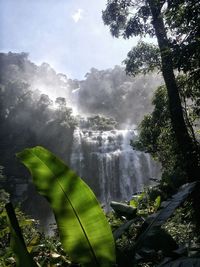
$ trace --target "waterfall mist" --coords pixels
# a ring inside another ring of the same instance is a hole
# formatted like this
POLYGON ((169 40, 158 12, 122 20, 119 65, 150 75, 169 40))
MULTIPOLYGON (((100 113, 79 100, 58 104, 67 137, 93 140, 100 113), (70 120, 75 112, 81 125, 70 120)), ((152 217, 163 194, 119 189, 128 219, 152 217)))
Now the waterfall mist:
POLYGON ((52 151, 66 162, 70 167, 75 169, 78 173, 92 188, 101 202, 108 206, 110 200, 128 200, 134 192, 139 191, 149 183, 149 178, 160 178, 160 165, 154 162, 148 154, 133 150, 129 140, 137 138, 135 129, 145 114, 151 111, 152 107, 150 99, 153 94, 153 89, 161 83, 161 77, 156 74, 134 77, 127 76, 122 68, 116 65, 114 69, 100 70, 92 68, 83 81, 72 80, 64 74, 58 73, 47 63, 37 66, 29 60, 27 53, 0 53, 0 100, 1 104, 0 115, 1 137, 0 151, 3 156, 0 160, 0 165, 4 166, 7 180, 1 183, 6 190, 11 194, 12 199, 24 201, 24 207, 36 217, 41 218, 41 211, 38 215, 33 203, 38 203, 28 175, 22 166, 16 161, 15 154, 27 147, 41 145, 52 151))
POLYGON ((133 140, 137 138, 133 130, 123 130, 101 131, 82 130, 78 128, 74 131, 72 151, 70 161, 71 167, 92 187, 100 201, 108 207, 111 200, 129 200, 134 193, 143 190, 145 185, 150 184, 150 178, 156 177, 159 178, 160 174, 160 166, 154 162, 148 154, 138 151, 133 150, 130 144, 130 140, 133 140))

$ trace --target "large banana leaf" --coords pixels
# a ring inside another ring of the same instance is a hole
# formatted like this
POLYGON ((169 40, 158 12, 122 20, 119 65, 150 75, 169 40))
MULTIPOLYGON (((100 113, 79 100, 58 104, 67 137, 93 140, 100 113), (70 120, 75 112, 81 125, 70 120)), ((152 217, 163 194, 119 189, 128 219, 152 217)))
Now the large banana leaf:
POLYGON ((101 208, 95 196, 89 187, 70 169, 60 160, 50 152, 42 147, 33 147, 35 148, 26 149, 16 155, 25 165, 30 171, 33 177, 33 181, 39 193, 47 198, 53 210, 57 223, 62 244, 65 250, 74 262, 80 263, 84 266, 99 267, 108 267, 115 263, 115 247, 111 229, 101 208))
POLYGON ((11 235, 10 244, 13 251, 16 257, 16 266, 19 267, 25 266, 28 267, 36 267, 38 266, 33 260, 27 249, 21 232, 15 213, 14 209, 11 203, 9 203, 5 206, 8 218, 9 226, 11 235))
POLYGON ((152 221, 144 231, 139 237, 134 248, 135 251, 140 250, 146 241, 146 240, 150 238, 158 232, 163 223, 165 223, 167 219, 171 216, 176 208, 187 198, 189 194, 193 191, 196 184, 195 182, 184 185, 184 186, 181 187, 179 191, 174 196, 173 194, 172 198, 165 202, 163 206, 163 209, 160 210, 152 221))

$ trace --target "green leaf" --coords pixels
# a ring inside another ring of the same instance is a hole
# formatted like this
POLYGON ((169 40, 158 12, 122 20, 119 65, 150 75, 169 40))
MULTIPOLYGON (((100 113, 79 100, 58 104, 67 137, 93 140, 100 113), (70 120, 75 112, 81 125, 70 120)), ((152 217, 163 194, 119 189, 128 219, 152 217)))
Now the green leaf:
POLYGON ((130 206, 134 207, 132 208, 137 208, 138 206, 138 202, 136 200, 132 199, 131 201, 130 199, 130 206))
POLYGON ((200 265, 200 258, 184 258, 180 259, 173 261, 168 262, 164 264, 159 265, 158 267, 199 267, 200 265))
POLYGON ((161 196, 159 196, 155 199, 154 206, 154 207, 156 210, 160 207, 161 203, 161 196))
POLYGON ((152 221, 145 230, 139 237, 137 240, 135 247, 135 251, 140 250, 144 244, 146 240, 154 235, 160 230, 160 226, 171 216, 176 208, 187 198, 189 194, 193 191, 196 184, 195 182, 184 185, 184 186, 181 187, 179 191, 174 196, 173 194, 172 198, 165 202, 164 203, 164 208, 160 210, 152 221))
POLYGON ((115 247, 111 229, 101 208, 95 196, 89 187, 70 169, 60 160, 50 152, 42 147, 33 147, 35 148, 26 149, 17 155, 30 171, 33 177, 33 181, 39 193, 47 198, 53 210, 57 223, 62 244, 65 250, 74 262, 80 263, 84 266, 99 267, 108 267, 115 263, 115 247))
POLYGON ((28 267, 36 267, 38 266, 33 260, 27 249, 21 232, 15 213, 14 209, 11 203, 7 203, 5 207, 7 212, 9 225, 10 229, 11 237, 10 244, 13 251, 16 257, 16 266, 19 267, 25 266, 28 267))

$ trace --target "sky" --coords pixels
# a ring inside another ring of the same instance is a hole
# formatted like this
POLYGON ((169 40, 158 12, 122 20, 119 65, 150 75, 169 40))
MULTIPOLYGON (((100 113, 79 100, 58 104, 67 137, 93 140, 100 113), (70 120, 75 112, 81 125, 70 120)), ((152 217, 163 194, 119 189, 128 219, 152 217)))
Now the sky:
POLYGON ((43 62, 47 62, 58 72, 64 73, 69 77, 75 79, 84 79, 85 74, 93 67, 99 69, 108 69, 120 64, 125 59, 128 52, 137 43, 137 38, 132 38, 128 40, 113 38, 110 33, 108 26, 104 26, 101 16, 101 12, 106 6, 106 0, 0 0, 0 52, 28 52, 30 60, 39 65, 43 62))

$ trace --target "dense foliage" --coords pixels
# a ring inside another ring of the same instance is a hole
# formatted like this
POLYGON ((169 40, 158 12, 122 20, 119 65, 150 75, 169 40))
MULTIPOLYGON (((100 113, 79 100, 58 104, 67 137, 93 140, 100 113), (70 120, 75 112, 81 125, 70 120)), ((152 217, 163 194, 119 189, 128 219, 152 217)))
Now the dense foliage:
MULTIPOLYGON (((158 98, 152 115, 145 117, 141 126, 147 130, 147 136, 143 130, 141 139, 143 139, 148 150, 150 147, 151 152, 156 154, 161 159, 165 166, 168 180, 175 178, 177 183, 180 176, 183 184, 185 179, 189 181, 199 181, 200 165, 200 147, 199 143, 196 139, 194 126, 191 122, 188 112, 188 103, 186 99, 189 95, 194 106, 198 106, 199 98, 198 94, 199 90, 199 78, 200 60, 199 62, 200 44, 199 36, 200 28, 199 19, 200 5, 199 1, 194 0, 172 1, 159 1, 155 0, 137 1, 108 0, 106 8, 103 12, 103 19, 105 24, 109 26, 113 36, 118 37, 121 35, 126 38, 133 36, 144 36, 148 35, 157 39, 158 46, 146 44, 141 42, 129 52, 126 61, 125 59, 127 73, 134 75, 143 72, 151 71, 156 68, 160 69, 164 79, 167 96, 167 102, 164 107, 168 113, 162 111, 159 107, 164 100, 163 97, 160 104, 158 98), (181 74, 181 71, 184 76, 180 81, 174 74, 181 74), (163 125, 161 120, 167 122, 167 126, 163 125), (150 146, 146 140, 149 139, 150 146), (187 88, 187 95, 184 89, 187 88), (192 96, 194 91, 195 98, 192 96)), ((196 220, 197 230, 199 229, 200 223, 199 200, 200 194, 198 188, 193 195, 193 202, 196 220)), ((199 119, 195 108, 193 108, 194 120, 199 119)))
POLYGON ((193 84, 199 92, 199 78, 197 74, 199 73, 199 48, 200 44, 199 39, 199 16, 200 6, 199 1, 192 0, 176 1, 157 1, 153 0, 141 1, 116 1, 108 0, 106 9, 103 12, 103 19, 105 24, 110 26, 110 29, 113 36, 118 37, 121 35, 125 38, 129 38, 132 36, 144 36, 157 37, 158 46, 146 44, 141 42, 128 53, 128 58, 125 60, 127 72, 134 75, 143 72, 151 71, 156 68, 161 68, 167 91, 169 116, 176 141, 179 150, 182 155, 182 159, 184 162, 184 167, 189 180, 198 180, 200 167, 200 153, 199 145, 193 139, 188 129, 187 120, 184 116, 181 100, 181 90, 175 78, 174 70, 182 71, 186 74, 185 83, 193 84))
MULTIPOLYGON (((161 162, 164 171, 163 174, 163 180, 167 180, 168 184, 175 188, 179 185, 187 181, 187 176, 184 169, 183 159, 178 146, 176 140, 172 127, 170 117, 168 106, 168 100, 165 85, 157 89, 154 95, 152 102, 154 109, 152 113, 148 115, 146 115, 140 124, 139 128, 140 130, 139 140, 132 143, 133 147, 142 150, 151 154, 161 162)), ((181 94, 182 102, 185 108, 184 113, 188 129, 194 141, 198 147, 199 137, 199 119, 200 119, 198 111, 199 107, 198 103, 199 99, 197 91, 197 87, 193 87, 187 83, 185 83, 185 78, 180 76, 178 82, 181 89, 181 94)))
MULTIPOLYGON (((15 213, 19 222, 20 227, 22 231, 25 242, 28 250, 34 258, 38 265, 39 266, 66 266, 70 263, 69 258, 64 252, 61 246, 59 239, 58 233, 56 230, 53 235, 48 237, 39 231, 38 225, 38 221, 32 219, 23 213, 19 207, 15 207, 15 213)), ((9 227, 6 214, 5 208, 5 204, 9 202, 9 195, 4 190, 0 190, 0 228, 1 232, 0 239, 0 266, 4 267, 7 266, 16 266, 16 260, 12 250, 10 246, 9 227)))
MULTIPOLYGON (((8 200, 8 196, 5 192, 1 191, 1 207, 0 214, 1 230, 0 249, 2 266, 21 266, 23 262, 27 262, 26 267, 39 266, 74 266, 71 260, 83 262, 81 266, 112 266, 115 257, 109 228, 102 211, 90 189, 61 161, 45 149, 37 147, 32 149, 26 149, 18 155, 27 167, 32 171, 33 181, 41 194, 47 197, 56 216, 62 248, 57 235, 45 238, 38 232, 35 221, 28 218, 18 210, 12 212, 12 205, 7 204, 6 208, 9 224, 8 228, 4 206, 8 200), (24 237, 22 236, 15 217, 16 212, 24 237), (9 247, 8 234, 10 230, 10 236, 12 251, 9 247), (61 248, 69 252, 70 260, 61 248), (79 235, 88 236, 85 240, 79 235), (86 210, 84 206, 93 207, 86 210), (92 261, 95 254, 97 260, 92 261), (82 198, 77 197, 81 192, 82 198), (72 184, 76 185, 72 191, 72 184), (89 241, 91 246, 86 246, 89 241), (37 163, 38 168, 34 168, 37 163), (62 202, 64 197, 66 201, 62 202)), ((117 263, 118 267, 127 266, 156 266, 162 261, 161 265, 172 266, 174 261, 178 259, 182 265, 186 261, 185 255, 193 256, 186 260, 198 264, 198 241, 193 232, 193 225, 188 223, 191 219, 191 209, 188 203, 178 209, 173 218, 167 221, 178 207, 183 203, 194 189, 195 183, 185 185, 171 198, 162 203, 160 198, 165 199, 159 192, 159 185, 133 197, 129 204, 116 203, 112 206, 115 212, 108 215, 108 220, 113 229, 113 235, 116 241, 117 263)))

